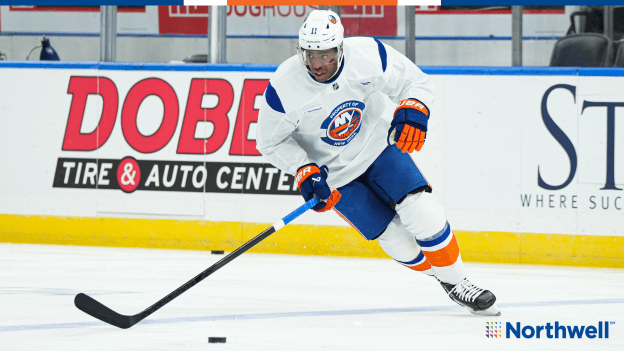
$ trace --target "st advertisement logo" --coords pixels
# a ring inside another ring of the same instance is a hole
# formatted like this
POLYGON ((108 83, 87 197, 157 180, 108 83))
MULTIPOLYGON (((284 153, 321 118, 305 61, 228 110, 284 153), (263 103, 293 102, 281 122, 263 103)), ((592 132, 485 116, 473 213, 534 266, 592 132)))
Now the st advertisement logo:
MULTIPOLYGON (((568 176, 564 183, 557 185, 548 184, 543 180, 538 167, 538 185, 542 188, 549 190, 557 190, 562 189, 569 185, 575 175, 578 161, 576 151, 572 143, 568 137, 553 120, 548 111, 547 106, 548 98, 552 91, 559 89, 565 89, 571 92, 576 100, 576 87, 565 84, 558 84, 548 89, 544 94, 541 105, 541 110, 542 118, 546 127, 550 133, 564 149, 570 161, 570 171, 568 176)), ((624 107, 624 102, 601 102, 583 101, 581 113, 587 108, 600 107, 607 107, 607 145, 606 154, 607 158, 606 179, 604 186, 600 190, 623 190, 616 187, 614 175, 615 163, 615 111, 616 107, 624 107)))
MULTIPOLYGON (((553 119, 547 108, 549 97, 555 90, 563 90, 571 93, 576 104, 577 93, 576 86, 565 84, 556 84, 546 90, 541 101, 541 115, 543 123, 550 134, 563 149, 569 161, 570 166, 567 178, 560 184, 549 183, 544 178, 544 173, 537 166, 537 185, 541 188, 551 192, 546 194, 520 194, 522 207, 572 209, 578 209, 580 203, 588 209, 619 210, 624 209, 624 201, 621 196, 613 196, 613 194, 597 195, 592 195, 585 199, 578 199, 578 195, 569 195, 557 194, 552 192, 566 188, 571 184, 576 174, 579 161, 577 150, 569 137, 553 119)), ((581 116, 587 109, 602 108, 606 113, 606 152, 602 155, 596 155, 596 157, 606 157, 606 164, 604 185, 597 190, 609 190, 622 191, 616 186, 615 173, 615 142, 616 138, 615 127, 615 113, 617 107, 624 107, 624 102, 610 101, 608 102, 583 100, 580 112, 581 116)))
POLYGON ((494 339, 496 338, 513 339, 587 339, 608 339, 610 336, 610 326, 614 325, 615 321, 600 321, 593 325, 565 325, 556 320, 553 324, 549 322, 543 325, 524 325, 520 322, 486 322, 486 337, 494 339))
POLYGON ((252 163, 240 163, 137 160, 131 157, 126 157, 120 160, 104 159, 58 158, 53 184, 53 188, 114 189, 122 190, 127 193, 131 193, 137 190, 154 191, 265 194, 300 195, 293 176, 284 173, 270 164, 252 163))

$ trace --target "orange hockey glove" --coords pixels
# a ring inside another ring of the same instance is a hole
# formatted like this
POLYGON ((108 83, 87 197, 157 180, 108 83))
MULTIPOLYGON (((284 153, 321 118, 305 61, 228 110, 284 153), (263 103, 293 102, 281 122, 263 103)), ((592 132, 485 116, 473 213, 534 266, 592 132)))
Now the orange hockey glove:
POLYGON ((426 139, 427 126, 429 115, 429 109, 423 103, 416 99, 409 98, 401 101, 395 111, 389 132, 388 143, 392 144, 396 143, 396 145, 403 153, 407 152, 420 151, 426 139))

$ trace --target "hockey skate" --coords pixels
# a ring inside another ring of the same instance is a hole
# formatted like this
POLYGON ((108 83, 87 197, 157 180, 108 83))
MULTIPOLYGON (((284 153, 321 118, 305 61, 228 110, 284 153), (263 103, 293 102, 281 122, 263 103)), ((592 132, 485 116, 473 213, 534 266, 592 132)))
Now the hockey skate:
POLYGON ((469 282, 467 278, 462 280, 462 281, 455 285, 449 284, 438 280, 451 299, 461 306, 466 307, 472 314, 487 316, 500 316, 500 312, 495 303, 496 299, 495 295, 488 290, 481 289, 469 282))

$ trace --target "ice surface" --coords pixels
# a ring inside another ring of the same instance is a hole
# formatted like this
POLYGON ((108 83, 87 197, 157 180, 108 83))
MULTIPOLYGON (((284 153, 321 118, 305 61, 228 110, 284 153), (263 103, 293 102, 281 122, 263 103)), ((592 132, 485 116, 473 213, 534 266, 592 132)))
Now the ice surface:
POLYGON ((0 244, 0 350, 332 350, 527 350, 624 350, 624 270, 518 265, 466 264, 470 281, 497 294, 501 317, 476 317, 453 303, 434 279, 404 268, 390 259, 366 259, 280 255, 244 254, 131 329, 122 330, 99 321, 77 309, 73 304, 74 295, 82 291, 122 314, 137 314, 223 257, 209 252, 10 244, 0 244), (494 321, 533 326, 550 324, 597 326, 599 321, 611 321, 609 339, 548 339, 543 331, 540 339, 491 339, 486 337, 486 323, 494 321), (227 337, 227 344, 208 344, 208 337, 227 337))

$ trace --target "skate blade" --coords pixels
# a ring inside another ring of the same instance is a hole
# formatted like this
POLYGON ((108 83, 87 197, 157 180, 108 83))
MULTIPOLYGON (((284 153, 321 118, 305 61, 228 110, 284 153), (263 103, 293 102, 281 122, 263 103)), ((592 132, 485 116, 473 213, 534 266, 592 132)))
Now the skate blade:
POLYGON ((485 310, 477 311, 469 309, 469 310, 472 314, 484 316, 500 316, 501 314, 500 310, 497 308, 496 304, 492 305, 492 306, 485 310))

